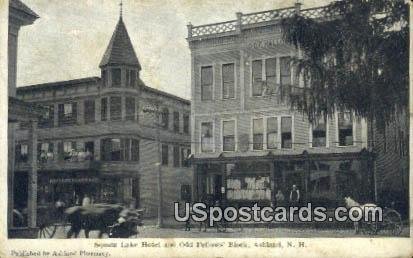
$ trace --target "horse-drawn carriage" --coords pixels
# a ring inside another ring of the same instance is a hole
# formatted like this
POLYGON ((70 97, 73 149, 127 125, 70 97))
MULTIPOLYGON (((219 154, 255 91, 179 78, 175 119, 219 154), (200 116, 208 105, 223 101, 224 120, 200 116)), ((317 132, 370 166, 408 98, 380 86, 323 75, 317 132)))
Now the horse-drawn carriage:
POLYGON ((138 234, 137 227, 143 225, 142 220, 143 210, 126 208, 119 204, 95 204, 84 206, 75 206, 59 211, 55 209, 48 209, 41 217, 43 218, 39 225, 39 229, 38 238, 52 238, 55 234, 58 228, 62 227, 68 239, 73 236, 77 237, 83 228, 86 238, 89 238, 89 232, 93 230, 99 231, 99 238, 103 236, 105 233, 111 238, 127 238, 138 234), (68 231, 66 231, 66 227, 70 227, 68 231))

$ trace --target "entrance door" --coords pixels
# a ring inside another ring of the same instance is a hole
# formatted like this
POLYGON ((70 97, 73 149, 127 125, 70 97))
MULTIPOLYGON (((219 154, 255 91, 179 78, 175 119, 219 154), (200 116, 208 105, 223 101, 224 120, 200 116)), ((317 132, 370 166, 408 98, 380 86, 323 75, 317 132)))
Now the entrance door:
POLYGON ((214 175, 214 197, 215 201, 217 200, 221 200, 222 198, 221 187, 222 189, 223 184, 222 175, 214 175))
POLYGON ((136 178, 132 179, 132 196, 135 201, 135 203, 136 207, 140 207, 140 195, 139 182, 139 178, 136 178))

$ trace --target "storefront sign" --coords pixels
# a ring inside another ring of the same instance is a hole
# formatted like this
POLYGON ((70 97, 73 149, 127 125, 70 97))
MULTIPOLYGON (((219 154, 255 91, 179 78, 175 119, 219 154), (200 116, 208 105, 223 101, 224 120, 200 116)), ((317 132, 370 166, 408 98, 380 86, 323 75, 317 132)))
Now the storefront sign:
POLYGON ((69 183, 95 183, 99 182, 99 179, 97 178, 53 178, 49 180, 50 185, 51 184, 55 184, 62 183, 62 184, 69 183))

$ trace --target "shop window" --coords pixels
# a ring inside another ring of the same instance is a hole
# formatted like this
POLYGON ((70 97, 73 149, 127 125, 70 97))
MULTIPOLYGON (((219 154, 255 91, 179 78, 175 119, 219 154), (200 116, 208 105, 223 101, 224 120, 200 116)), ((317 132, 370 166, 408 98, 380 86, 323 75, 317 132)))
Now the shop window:
POLYGON ((126 97, 125 102, 125 107, 126 115, 125 119, 128 120, 135 120, 136 106, 135 98, 131 97, 126 97))
POLYGON ((212 97, 213 89, 213 67, 211 66, 201 67, 201 100, 212 100, 213 96, 212 97))
POLYGON ((121 97, 116 96, 112 96, 111 98, 110 96, 110 120, 114 121, 119 120, 121 120, 122 110, 121 101, 121 97))
POLYGON ((119 68, 113 68, 112 70, 111 68, 112 76, 112 87, 121 87, 121 69, 119 68))
POLYGON ((324 118, 322 118, 320 119, 312 125, 312 147, 325 147, 326 145, 326 130, 327 132, 326 126, 326 122, 324 118))
POLYGON ((191 185, 184 184, 186 185, 181 185, 181 200, 186 202, 190 202, 192 197, 191 194, 191 185))
POLYGON ((15 158, 17 163, 18 162, 24 163, 28 162, 28 145, 26 144, 17 144, 15 148, 16 153, 15 158))
POLYGON ((40 116, 39 122, 38 124, 39 128, 48 128, 53 127, 54 123, 54 105, 47 105, 43 107, 47 110, 46 111, 41 118, 40 116))
POLYGON ((292 148, 292 118, 290 117, 282 117, 281 120, 281 147, 284 148, 288 148, 288 149, 292 148))
POLYGON ((277 149, 278 147, 278 118, 276 117, 271 117, 267 119, 267 148, 270 149, 277 149))
POLYGON ((277 90, 276 87, 277 87, 276 76, 276 58, 270 58, 265 60, 265 65, 266 83, 265 94, 268 95, 275 94, 277 90))
POLYGON ((261 118, 259 119, 253 119, 253 150, 263 150, 263 139, 264 134, 263 119, 261 118))
POLYGON ((262 60, 256 60, 252 62, 252 95, 255 96, 262 96, 263 94, 263 83, 262 64, 262 60))
POLYGON ((205 122, 201 124, 201 151, 204 152, 212 152, 213 150, 213 133, 212 135, 213 126, 211 122, 205 122))
POLYGON ((101 101, 101 121, 105 121, 107 120, 108 108, 108 99, 106 98, 102 98, 101 101))
POLYGON ((230 99, 235 97, 235 76, 234 71, 235 73, 235 67, 234 63, 230 63, 232 64, 226 64, 222 65, 222 90, 222 95, 223 99, 230 99))
POLYGON ((291 85, 291 58, 289 57, 283 57, 281 58, 280 59, 280 81, 281 85, 291 85))
POLYGON ((180 127, 179 125, 180 123, 179 112, 173 112, 173 126, 174 132, 175 132, 179 133, 180 129, 179 131, 180 127))
POLYGON ((139 161, 139 140, 133 139, 131 141, 131 160, 134 161, 139 161))
POLYGON ((179 167, 180 165, 180 151, 178 146, 174 146, 173 149, 173 163, 174 167, 179 167))
POLYGON ((183 117, 183 131, 185 134, 189 134, 189 116, 188 114, 184 114, 183 117))
POLYGON ((161 153, 162 154, 161 157, 161 164, 166 166, 168 165, 169 155, 169 149, 168 145, 163 144, 162 146, 161 153))
POLYGON ((353 135, 353 124, 352 117, 351 113, 347 112, 341 112, 339 113, 338 114, 338 136, 339 146, 349 146, 353 145, 353 140, 354 142, 353 135))
POLYGON ((77 120, 77 103, 75 102, 71 103, 58 104, 58 115, 59 119, 58 122, 59 126, 66 125, 72 125, 76 124, 77 120))
POLYGON ((42 143, 38 143, 37 147, 38 155, 38 160, 41 162, 46 162, 54 159, 53 149, 54 149, 53 143, 44 142, 42 143))
POLYGON ((235 151, 235 121, 223 121, 223 151, 235 151))
POLYGON ((169 127, 169 112, 168 108, 163 108, 161 114, 161 126, 162 128, 167 130, 169 127))
POLYGON ((84 103, 84 120, 85 124, 90 123, 91 123, 95 122, 95 100, 85 100, 84 103))

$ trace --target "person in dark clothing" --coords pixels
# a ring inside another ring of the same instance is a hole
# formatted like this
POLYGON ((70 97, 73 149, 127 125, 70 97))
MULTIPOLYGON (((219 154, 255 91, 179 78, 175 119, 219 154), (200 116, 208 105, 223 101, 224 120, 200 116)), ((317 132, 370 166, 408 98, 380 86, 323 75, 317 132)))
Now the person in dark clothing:
POLYGON ((290 193, 289 199, 290 201, 290 205, 293 206, 298 206, 298 205, 300 201, 300 192, 295 184, 294 186, 293 184, 292 189, 290 193))

